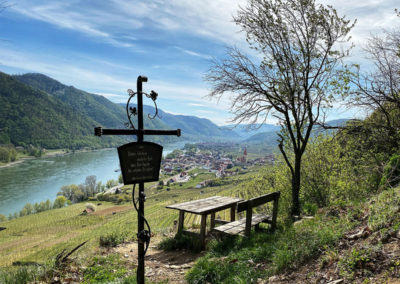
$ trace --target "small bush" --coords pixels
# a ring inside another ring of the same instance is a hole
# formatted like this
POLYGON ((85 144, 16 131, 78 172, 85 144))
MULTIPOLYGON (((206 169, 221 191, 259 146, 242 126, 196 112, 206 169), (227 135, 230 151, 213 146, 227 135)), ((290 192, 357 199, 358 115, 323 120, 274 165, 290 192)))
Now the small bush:
POLYGON ((25 265, 13 267, 0 268, 0 283, 4 284, 27 283, 46 283, 50 282, 53 270, 53 265, 49 264, 43 265, 25 265))
POLYGON ((86 209, 92 210, 94 212, 96 210, 96 206, 95 205, 91 203, 88 203, 85 205, 86 209))
POLYGON ((104 236, 100 236, 99 243, 100 246, 103 247, 115 247, 118 245, 123 243, 129 239, 127 233, 115 232, 113 232, 109 234, 104 236))
POLYGON ((181 233, 177 233, 173 238, 167 238, 162 241, 159 243, 158 248, 163 250, 170 251, 178 249, 184 249, 189 250, 196 253, 200 252, 202 248, 202 246, 201 242, 197 239, 187 235, 181 233))

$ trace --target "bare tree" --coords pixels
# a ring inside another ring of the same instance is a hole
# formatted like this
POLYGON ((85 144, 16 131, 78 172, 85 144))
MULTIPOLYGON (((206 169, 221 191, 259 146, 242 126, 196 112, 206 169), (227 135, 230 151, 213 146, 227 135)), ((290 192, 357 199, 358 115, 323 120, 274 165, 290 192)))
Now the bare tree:
POLYGON ((381 36, 375 35, 371 36, 364 50, 369 54, 369 58, 374 65, 373 70, 366 72, 361 72, 358 66, 353 82, 356 87, 353 94, 352 100, 352 104, 364 108, 379 112, 383 118, 383 123, 376 119, 374 121, 377 125, 375 126, 387 128, 394 136, 400 126, 399 118, 400 104, 400 31, 392 30, 394 31, 385 31, 381 36))
POLYGON ((355 23, 338 16, 336 10, 329 6, 317 5, 314 0, 250 0, 245 8, 240 8, 233 20, 246 34, 250 47, 260 54, 262 59, 252 59, 235 48, 229 48, 226 59, 214 62, 205 79, 213 85, 210 96, 220 98, 223 94, 231 95, 231 110, 234 115, 233 121, 237 123, 248 122, 252 123, 263 122, 270 116, 277 118, 288 136, 289 149, 294 153, 291 158, 283 144, 285 138, 281 135, 279 148, 291 172, 292 188, 292 215, 300 215, 300 204, 299 200, 301 163, 313 126, 324 117, 323 112, 325 108, 330 107, 334 95, 343 90, 342 78, 339 66, 341 59, 347 55, 351 46, 339 48, 335 43, 349 42, 347 35, 355 23))

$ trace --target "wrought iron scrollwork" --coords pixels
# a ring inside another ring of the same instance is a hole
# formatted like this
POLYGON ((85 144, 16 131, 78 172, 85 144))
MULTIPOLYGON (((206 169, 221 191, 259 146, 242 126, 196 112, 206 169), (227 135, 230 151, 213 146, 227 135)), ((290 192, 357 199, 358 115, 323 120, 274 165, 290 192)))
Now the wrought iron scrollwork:
MULTIPOLYGON (((127 90, 129 97, 129 98, 126 105, 126 111, 129 122, 124 124, 127 128, 135 129, 134 125, 131 118, 137 115, 137 108, 135 107, 130 107, 129 105, 132 98, 134 98, 137 93, 130 89, 127 90)), ((156 101, 158 96, 158 93, 153 90, 149 94, 142 92, 146 97, 151 99, 153 101, 155 108, 155 114, 153 115, 148 114, 149 119, 154 119, 157 117, 161 118, 158 113, 158 109, 156 101)))

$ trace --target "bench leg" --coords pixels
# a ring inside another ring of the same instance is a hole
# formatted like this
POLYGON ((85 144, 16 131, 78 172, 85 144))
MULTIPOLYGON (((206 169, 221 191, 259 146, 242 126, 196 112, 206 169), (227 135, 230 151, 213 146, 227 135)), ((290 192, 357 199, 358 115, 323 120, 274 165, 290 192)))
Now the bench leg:
POLYGON ((184 211, 179 211, 179 217, 178 228, 178 232, 182 232, 184 223, 184 211))
POLYGON ((236 206, 237 205, 233 206, 232 205, 230 214, 231 216, 230 215, 231 219, 230 217, 231 221, 230 219, 231 222, 235 221, 235 216, 236 206))
POLYGON ((215 212, 213 212, 212 214, 211 212, 210 219, 210 225, 211 231, 215 226, 215 212))
POLYGON ((206 227, 206 223, 207 215, 201 215, 201 220, 200 237, 200 241, 203 249, 205 247, 205 243, 206 227))

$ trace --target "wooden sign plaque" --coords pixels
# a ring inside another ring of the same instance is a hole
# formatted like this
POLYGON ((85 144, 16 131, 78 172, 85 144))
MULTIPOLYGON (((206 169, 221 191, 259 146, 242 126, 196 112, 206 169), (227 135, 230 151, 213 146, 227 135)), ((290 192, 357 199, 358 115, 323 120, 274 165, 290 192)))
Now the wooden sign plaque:
POLYGON ((157 181, 159 178, 160 167, 163 147, 155 143, 149 142, 132 142, 118 147, 118 152, 120 163, 123 180, 125 185, 138 183, 141 182, 146 182, 157 181))

